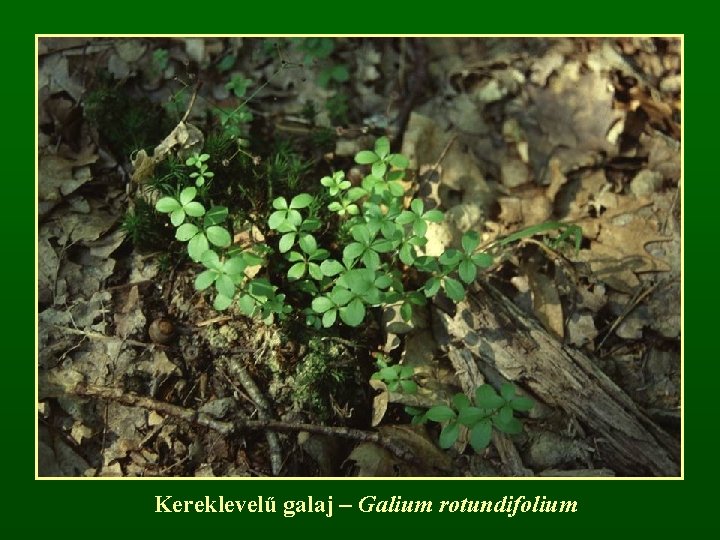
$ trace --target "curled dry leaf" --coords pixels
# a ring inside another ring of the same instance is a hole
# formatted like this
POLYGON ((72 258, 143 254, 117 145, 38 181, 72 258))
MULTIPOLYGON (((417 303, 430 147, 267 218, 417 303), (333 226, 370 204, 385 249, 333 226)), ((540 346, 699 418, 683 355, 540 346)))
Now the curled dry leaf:
POLYGON ((370 386, 375 390, 381 392, 375 396, 373 400, 373 412, 371 424, 374 427, 380 424, 387 410, 389 399, 389 392, 387 386, 383 381, 372 379, 370 381, 370 386))

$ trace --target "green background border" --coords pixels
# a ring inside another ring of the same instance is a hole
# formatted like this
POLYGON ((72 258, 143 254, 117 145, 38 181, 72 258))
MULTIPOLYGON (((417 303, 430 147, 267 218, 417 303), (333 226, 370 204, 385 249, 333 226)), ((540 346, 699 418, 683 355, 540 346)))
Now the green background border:
MULTIPOLYGON (((34 481, 34 418, 30 418, 34 361, 33 318, 24 292, 37 288, 25 270, 18 275, 12 260, 32 261, 34 220, 34 195, 26 163, 18 159, 8 164, 4 219, 12 248, 5 266, 7 276, 6 325, 13 339, 6 338, 3 461, 6 501, 3 505, 6 527, 67 533, 80 538, 116 532, 136 536, 224 530, 235 537, 276 532, 326 534, 363 537, 392 533, 434 535, 509 533, 520 527, 527 534, 543 531, 560 536, 593 533, 620 535, 633 531, 665 533, 711 526, 712 478, 716 465, 712 427, 706 427, 702 440, 694 436, 710 412, 700 401, 711 394, 717 375, 716 360, 705 345, 711 320, 698 311, 697 305, 711 306, 708 286, 714 286, 714 269, 696 260, 686 287, 686 318, 685 383, 686 457, 685 480, 538 481, 506 480, 424 481, 321 480, 185 481, 34 481), (337 510, 331 520, 315 513, 285 519, 279 514, 153 514, 155 495, 193 498, 222 495, 232 499, 274 496, 277 500, 333 497, 334 503, 354 503, 363 495, 401 496, 405 499, 496 499, 505 495, 578 500, 577 514, 524 514, 509 518, 503 514, 362 514, 355 510, 337 510)), ((354 7, 324 2, 288 8, 279 3, 230 9, 214 4, 211 11, 203 11, 204 4, 168 13, 169 8, 146 4, 134 8, 127 2, 100 16, 97 3, 83 7, 77 2, 56 8, 61 14, 37 13, 25 20, 11 21, 3 38, 6 62, 4 86, 6 123, 2 134, 9 151, 29 147, 19 154, 34 160, 34 126, 30 120, 34 106, 34 32, 235 33, 400 33, 471 33, 656 32, 685 33, 686 93, 690 106, 685 174, 706 179, 700 192, 691 185, 686 192, 686 251, 692 254, 713 245, 716 186, 711 167, 699 172, 701 157, 716 155, 714 135, 702 133, 715 128, 708 116, 717 106, 712 98, 715 42, 700 29, 688 32, 681 15, 657 7, 595 5, 584 15, 577 3, 535 5, 531 11, 514 4, 511 8, 461 7, 404 8, 386 2, 373 9, 368 2, 354 7), (705 120, 702 126, 691 120, 700 113, 705 120)))

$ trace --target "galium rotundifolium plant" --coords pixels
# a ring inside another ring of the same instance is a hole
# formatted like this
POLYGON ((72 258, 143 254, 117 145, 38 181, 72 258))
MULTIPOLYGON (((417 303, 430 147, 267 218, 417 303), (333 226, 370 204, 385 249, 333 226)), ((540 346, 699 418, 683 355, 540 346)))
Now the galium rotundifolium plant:
POLYGON ((492 264, 492 257, 486 254, 474 254, 479 242, 477 233, 467 233, 463 239, 463 251, 449 250, 439 258, 419 254, 418 249, 425 246, 428 223, 441 221, 444 213, 435 209, 426 211, 421 199, 413 199, 407 209, 404 205, 405 190, 401 182, 408 164, 407 157, 390 152, 389 139, 382 137, 376 141, 373 151, 361 151, 355 157, 356 163, 369 166, 369 173, 358 186, 353 186, 341 170, 320 180, 326 192, 315 197, 305 193, 297 195, 289 202, 280 196, 273 201, 274 212, 269 216, 268 225, 280 235, 278 250, 285 255, 289 265, 287 276, 290 281, 302 281, 302 289, 312 296, 311 306, 304 311, 308 325, 329 328, 339 320, 350 326, 358 326, 364 322, 368 308, 399 303, 401 316, 407 321, 411 318, 413 305, 421 305, 442 288, 453 300, 461 300, 465 293, 464 286, 475 279, 477 268, 486 268, 492 264), (334 252, 320 245, 314 233, 321 226, 317 219, 302 211, 318 199, 326 201, 325 209, 334 214, 343 248, 334 252), (424 285, 416 290, 407 290, 402 276, 412 267, 429 276, 424 285))
MULTIPOLYGON (((422 199, 413 199, 405 207, 405 190, 402 183, 409 162, 403 155, 391 153, 388 137, 380 137, 372 149, 359 152, 355 157, 356 163, 367 166, 369 172, 358 186, 353 186, 341 170, 321 179, 319 194, 299 193, 288 199, 282 196, 275 198, 267 222, 273 245, 256 245, 244 250, 233 246, 227 207, 215 206, 208 209, 197 200, 198 190, 195 186, 185 187, 174 197, 163 197, 156 202, 157 211, 169 214, 178 240, 186 243, 189 257, 206 268, 195 279, 196 290, 214 289, 214 307, 219 310, 227 309, 235 302, 239 311, 249 317, 259 313, 266 322, 301 310, 309 326, 329 328, 341 321, 352 328, 361 325, 370 309, 385 305, 399 305, 403 320, 410 320, 414 306, 422 305, 442 289, 449 298, 458 302, 465 297, 465 286, 475 280, 478 271, 494 263, 491 254, 478 252, 479 236, 471 231, 462 236, 462 249, 448 249, 439 258, 419 253, 426 244, 427 224, 441 222, 444 213, 436 209, 426 210, 422 199), (272 250, 282 256, 285 266, 281 268, 285 277, 277 281, 292 287, 294 305, 285 304, 288 297, 266 278, 247 278, 245 270, 250 266, 267 266, 267 254, 272 250), (424 282, 414 290, 407 288, 405 277, 411 270, 424 277, 424 282), (322 225, 330 223, 331 233, 322 225)), ((195 154, 185 163, 196 169, 190 176, 201 189, 214 178, 207 165, 209 154, 195 154)))
POLYGON ((499 394, 489 383, 479 386, 474 393, 473 402, 466 394, 458 393, 453 396, 451 405, 436 405, 427 410, 413 407, 406 407, 406 411, 413 416, 412 424, 420 424, 430 421, 439 423, 443 425, 439 438, 440 448, 450 448, 459 438, 462 426, 468 429, 468 442, 478 454, 490 444, 493 429, 512 435, 522 432, 522 423, 513 415, 517 412, 526 412, 533 408, 535 402, 527 397, 517 395, 515 387, 507 382, 501 386, 499 394))

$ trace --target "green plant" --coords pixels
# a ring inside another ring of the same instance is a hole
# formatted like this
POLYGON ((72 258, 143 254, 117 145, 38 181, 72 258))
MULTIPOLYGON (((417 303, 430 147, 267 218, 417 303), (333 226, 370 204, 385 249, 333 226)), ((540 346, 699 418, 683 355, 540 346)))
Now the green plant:
MULTIPOLYGON (((340 321, 351 327, 361 326, 370 309, 386 305, 399 305, 402 318, 410 321, 414 307, 421 305, 442 290, 451 300, 460 301, 465 297, 465 286, 477 278, 477 272, 493 265, 495 255, 512 242, 536 234, 560 229, 559 241, 577 235, 578 227, 560 223, 535 226, 481 248, 477 232, 471 231, 463 235, 460 249, 449 248, 439 257, 420 254, 417 250, 425 246, 428 224, 443 220, 443 213, 436 209, 426 211, 422 200, 414 199, 405 207, 405 192, 401 183, 408 161, 403 155, 391 153, 388 138, 380 137, 371 151, 361 151, 355 157, 356 163, 370 167, 369 173, 358 186, 352 186, 341 170, 320 180, 321 191, 315 194, 301 192, 288 199, 281 195, 272 200, 272 210, 267 217, 267 243, 258 243, 242 249, 232 245, 232 220, 227 207, 215 205, 208 210, 198 197, 208 197, 193 186, 177 189, 177 193, 159 198, 155 207, 160 212, 169 214, 177 240, 186 243, 190 259, 206 267, 195 281, 196 290, 205 290, 214 285, 214 308, 227 309, 235 302, 240 312, 249 317, 258 314, 266 321, 284 318, 293 313, 304 315, 306 324, 317 329, 333 327, 340 321), (267 268, 267 276, 249 279, 244 272, 249 265, 267 268), (268 268, 269 256, 274 256, 272 268, 268 268)), ((190 176, 202 189, 213 177, 207 166, 210 155, 205 153, 190 157, 185 164, 196 169, 190 176)), ((280 170, 296 170, 300 165, 285 163, 280 170)))
POLYGON ((410 366, 405 366, 397 364, 390 364, 387 356, 379 353, 376 357, 376 365, 378 369, 371 377, 371 380, 381 380, 386 384, 390 392, 401 392, 414 395, 417 391, 417 384, 413 381, 414 369, 410 366))
POLYGON ((197 153, 186 160, 186 165, 196 167, 196 171, 190 174, 190 178, 194 178, 197 187, 203 187, 205 183, 214 177, 214 173, 208 170, 208 166, 206 162, 210 157, 208 153, 198 154, 197 153))
POLYGON ((501 386, 499 395, 491 385, 485 384, 477 388, 474 395, 474 405, 465 394, 460 393, 453 396, 451 405, 436 405, 423 413, 421 409, 407 408, 413 416, 413 425, 430 421, 443 424, 439 439, 440 448, 449 448, 458 440, 461 426, 465 426, 469 433, 469 443, 476 452, 480 452, 488 446, 491 440, 493 428, 508 434, 519 434, 522 430, 522 424, 513 413, 529 411, 534 405, 533 399, 517 395, 514 385, 506 383, 501 386))

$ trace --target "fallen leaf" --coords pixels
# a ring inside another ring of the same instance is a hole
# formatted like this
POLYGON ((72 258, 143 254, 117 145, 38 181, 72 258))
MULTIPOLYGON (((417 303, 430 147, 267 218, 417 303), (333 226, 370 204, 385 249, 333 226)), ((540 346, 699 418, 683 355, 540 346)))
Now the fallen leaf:
POLYGON ((375 396, 373 400, 373 411, 371 425, 374 427, 380 424, 387 410, 389 398, 389 392, 387 386, 382 380, 372 379, 368 382, 374 390, 379 391, 375 396))

